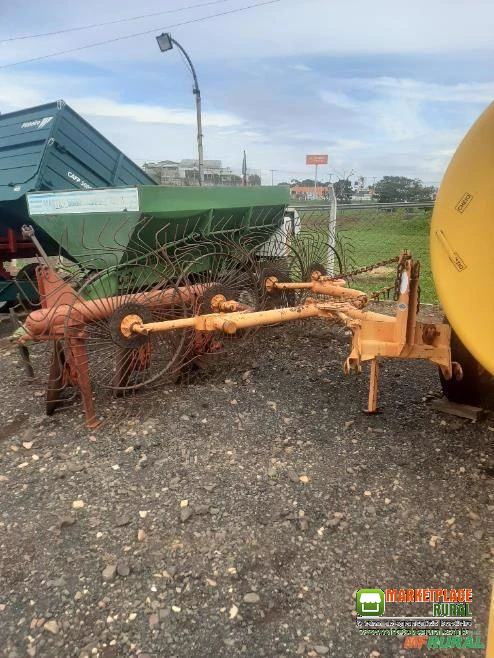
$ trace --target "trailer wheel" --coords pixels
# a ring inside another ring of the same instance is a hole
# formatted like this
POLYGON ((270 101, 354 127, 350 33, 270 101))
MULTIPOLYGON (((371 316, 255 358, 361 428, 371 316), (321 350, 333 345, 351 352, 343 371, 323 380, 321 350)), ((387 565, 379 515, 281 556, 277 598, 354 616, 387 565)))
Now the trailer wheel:
POLYGON ((486 370, 482 366, 467 349, 452 329, 451 334, 451 353, 452 361, 460 362, 463 372, 462 380, 458 380, 453 377, 447 381, 439 370, 442 389, 445 396, 452 402, 477 406, 489 409, 494 409, 494 376, 486 370))

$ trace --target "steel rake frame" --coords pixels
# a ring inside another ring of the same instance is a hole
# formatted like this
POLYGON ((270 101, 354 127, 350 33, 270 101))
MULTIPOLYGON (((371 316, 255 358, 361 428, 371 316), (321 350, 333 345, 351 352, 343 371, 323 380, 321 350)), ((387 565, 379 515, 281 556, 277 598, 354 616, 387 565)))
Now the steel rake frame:
MULTIPOLYGON (((250 327, 231 337, 221 331, 205 336, 204 332, 193 330, 180 332, 179 342, 161 367, 156 367, 152 375, 146 372, 161 349, 148 338, 138 347, 115 344, 111 321, 117 312, 129 305, 148 322, 186 318, 212 312, 211 304, 219 299, 235 303, 231 309, 245 313, 263 311, 273 302, 272 291, 267 290, 266 283, 274 264, 283 271, 285 280, 301 280, 305 274, 294 266, 295 259, 302 260, 296 245, 309 245, 317 250, 321 231, 306 229, 297 235, 275 232, 269 222, 247 229, 229 228, 230 222, 216 223, 214 233, 207 238, 202 234, 203 218, 190 218, 173 241, 163 242, 168 226, 163 226, 155 233, 153 242, 142 236, 154 219, 147 216, 134 226, 131 247, 116 237, 111 245, 104 244, 105 227, 101 227, 99 247, 85 244, 81 237, 81 254, 74 255, 75 266, 69 266, 70 277, 65 279, 50 263, 38 267, 37 278, 41 296, 41 309, 31 312, 26 320, 27 338, 53 343, 53 353, 47 390, 47 412, 52 413, 63 400, 62 392, 71 387, 79 388, 84 406, 87 426, 94 427, 101 421, 95 414, 93 392, 104 389, 123 397, 177 378, 184 372, 198 365, 202 366, 212 357, 238 348, 254 335, 259 327, 250 327), (105 289, 101 284, 117 276, 124 271, 130 277, 124 290, 119 279, 116 288, 105 289), (114 363, 112 371, 103 367, 109 357, 114 363), (102 259, 113 263, 98 271, 102 259), (100 340, 101 346, 92 353, 90 347, 100 340), (142 379, 134 379, 133 375, 144 372, 142 379), (105 372, 98 378, 98 367, 105 372), (125 259, 120 257, 125 246, 125 259), (143 272, 150 274, 147 282, 143 272), (262 249, 268 241, 269 249, 262 249)), ((276 305, 287 306, 292 299, 280 296, 276 305)), ((120 233, 130 233, 123 223, 119 227, 120 233)), ((60 240, 60 257, 65 252, 60 240)))

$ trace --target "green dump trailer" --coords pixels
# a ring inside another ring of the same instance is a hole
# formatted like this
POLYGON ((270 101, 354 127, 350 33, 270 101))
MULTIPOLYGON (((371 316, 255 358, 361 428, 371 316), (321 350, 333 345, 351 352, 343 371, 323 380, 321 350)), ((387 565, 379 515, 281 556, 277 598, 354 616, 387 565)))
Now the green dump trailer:
MULTIPOLYGON (((3 264, 14 259, 31 258, 37 254, 33 242, 22 235, 22 225, 31 224, 38 240, 48 256, 62 256, 81 271, 92 273, 116 266, 134 267, 141 254, 157 248, 164 248, 171 262, 178 249, 228 235, 249 234, 261 245, 283 227, 285 209, 289 201, 289 190, 281 187, 161 187, 140 168, 62 101, 52 103, 0 116, 0 307, 15 303, 19 298, 35 300, 38 295, 33 285, 34 273, 31 269, 28 276, 18 275, 14 280, 3 264)), ((196 270, 207 269, 210 264, 206 256, 195 261, 196 270)), ((115 277, 115 292, 119 286, 115 277)))
POLYGON ((283 229, 285 212, 289 199, 289 190, 283 187, 183 187, 133 186, 121 188, 69 192, 31 193, 27 198, 29 216, 33 224, 58 245, 61 255, 84 271, 100 271, 108 268, 118 273, 112 286, 105 285, 106 294, 118 293, 118 278, 122 276, 122 269, 127 268, 130 277, 154 250, 167 255, 159 261, 173 265, 175 253, 186 248, 193 248, 195 272, 210 268, 211 245, 218 243, 228 244, 230 237, 247 236, 250 247, 260 249, 283 229))
MULTIPOLYGON (((10 113, 0 114, 0 305, 14 302, 21 291, 26 298, 36 294, 27 277, 20 276, 16 281, 4 265, 15 259, 29 259, 36 255, 32 242, 22 237, 21 226, 29 222, 26 199, 26 194, 32 191, 67 190, 88 190, 112 186, 123 186, 141 184, 152 185, 156 182, 62 100, 46 104, 10 113)), ((46 233, 37 226, 38 238, 49 255, 57 254, 60 246, 46 233)))

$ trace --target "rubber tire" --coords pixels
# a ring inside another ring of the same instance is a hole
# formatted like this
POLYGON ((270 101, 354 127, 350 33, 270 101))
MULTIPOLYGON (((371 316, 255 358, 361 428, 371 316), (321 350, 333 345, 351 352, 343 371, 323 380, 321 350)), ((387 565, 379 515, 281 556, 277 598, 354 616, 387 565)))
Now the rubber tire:
POLYGON ((445 396, 452 402, 472 405, 494 410, 494 376, 483 368, 467 349, 452 328, 451 335, 451 360, 460 363, 463 371, 463 376, 462 380, 456 380, 454 376, 450 380, 446 380, 440 370, 439 371, 442 389, 445 396))

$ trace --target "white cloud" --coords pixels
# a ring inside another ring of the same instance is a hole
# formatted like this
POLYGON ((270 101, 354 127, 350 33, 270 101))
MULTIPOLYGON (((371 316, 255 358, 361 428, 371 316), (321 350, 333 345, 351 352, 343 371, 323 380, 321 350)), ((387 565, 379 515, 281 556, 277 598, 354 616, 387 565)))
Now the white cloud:
POLYGON ((426 135, 441 133, 443 129, 432 125, 425 115, 433 103, 443 103, 453 105, 459 112, 462 105, 485 106, 494 98, 494 82, 480 83, 444 84, 426 82, 405 78, 377 77, 375 78, 357 78, 337 79, 333 81, 334 86, 341 86, 343 90, 324 90, 320 92, 321 99, 329 105, 351 111, 359 116, 360 128, 364 127, 367 134, 373 141, 383 144, 399 143, 420 138, 426 135), (366 91, 365 98, 359 97, 361 91, 366 91))
MULTIPOLYGON (((192 110, 158 107, 160 106, 140 103, 125 103, 101 97, 84 97, 82 98, 74 98, 72 102, 75 109, 86 116, 114 118, 118 120, 123 119, 138 123, 158 124, 188 126, 196 126, 196 112, 192 110)), ((241 119, 227 113, 203 112, 203 122, 205 127, 222 128, 232 126, 239 126, 243 123, 241 119)))
POLYGON ((450 84, 432 83, 405 78, 383 77, 368 79, 352 79, 348 81, 355 88, 361 88, 404 98, 411 101, 461 103, 487 103, 494 99, 494 82, 473 82, 457 84, 450 84))
MULTIPOLYGON (((30 74, 13 75, 0 72, 0 87, 2 91, 2 112, 13 111, 59 99, 61 88, 65 100, 78 112, 87 117, 105 117, 117 120, 127 119, 133 122, 171 125, 196 126, 196 113, 193 106, 189 109, 159 106, 154 104, 125 102, 103 96, 88 96, 84 94, 80 81, 67 79, 62 76, 34 76, 30 74)), ((203 116, 204 127, 224 128, 242 125, 242 119, 227 112, 214 112, 204 111, 203 116)))
POLYGON ((340 108, 353 110, 357 108, 358 104, 347 94, 343 92, 335 91, 322 91, 320 94, 322 100, 329 105, 332 105, 340 108))
MULTIPOLYGON (((267 182, 271 176, 267 169, 280 169, 275 181, 312 174, 309 168, 305 168, 305 153, 321 151, 329 154, 330 165, 320 173, 323 178, 330 172, 353 171, 368 176, 381 176, 385 174, 403 174, 438 182, 457 144, 489 94, 490 84, 449 85, 425 83, 413 80, 380 77, 375 79, 343 78, 329 81, 330 90, 315 91, 312 99, 303 98, 302 106, 283 102, 271 109, 270 123, 266 123, 267 115, 263 114, 264 104, 260 99, 258 117, 247 119, 239 112, 205 112, 205 157, 222 159, 224 163, 240 170, 243 150, 247 150, 249 167, 267 170, 264 177, 267 182), (436 102, 449 102, 455 104, 456 97, 473 103, 462 124, 455 128, 431 125, 423 114, 431 97, 436 102), (306 104, 318 119, 307 121, 304 114, 306 104), (276 123, 276 116, 283 117, 283 124, 276 123)), ((94 80, 81 81, 78 77, 23 74, 0 74, 3 112, 54 100, 63 88, 65 100, 128 155, 137 161, 194 157, 196 150, 195 116, 191 97, 191 108, 162 107, 149 102, 129 103, 118 98, 118 94, 109 86, 106 94, 88 95, 87 90, 94 80)))

